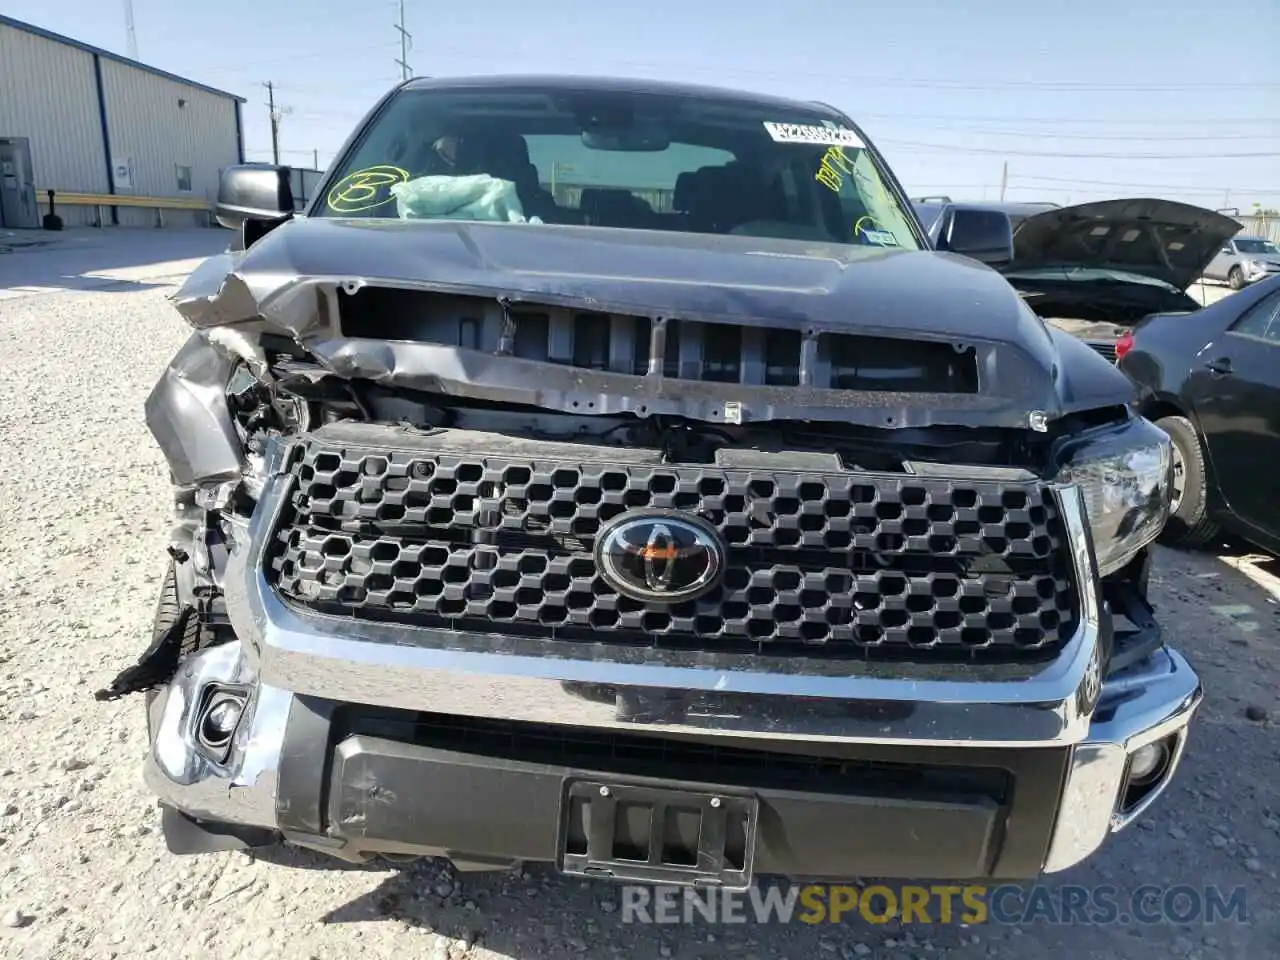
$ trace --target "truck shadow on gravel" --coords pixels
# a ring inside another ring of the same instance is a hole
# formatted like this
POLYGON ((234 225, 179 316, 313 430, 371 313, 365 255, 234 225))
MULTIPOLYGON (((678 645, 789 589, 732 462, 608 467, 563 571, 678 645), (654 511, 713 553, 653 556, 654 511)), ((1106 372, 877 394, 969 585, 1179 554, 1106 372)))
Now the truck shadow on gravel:
MULTIPOLYGON (((482 955, 534 960, 559 960, 572 955, 624 957, 645 960, 667 957, 772 956, 798 957, 819 954, 842 958, 867 956, 853 946, 889 944, 934 954, 979 942, 974 930, 957 926, 908 929, 895 920, 873 926, 845 920, 843 927, 817 927, 794 919, 788 924, 754 921, 750 904, 745 906, 745 922, 714 925, 695 915, 693 922, 657 925, 640 921, 646 906, 629 919, 620 884, 566 879, 548 865, 536 864, 508 873, 456 873, 445 860, 425 859, 409 864, 340 865, 338 869, 394 871, 368 892, 316 918, 326 926, 384 921, 406 931, 435 935, 488 951, 482 955)), ((270 862, 306 869, 333 869, 323 855, 281 849, 270 862)), ((769 887, 773 878, 757 878, 757 885, 769 887)), ((872 884, 885 881, 861 879, 849 883, 872 884)), ((985 943, 976 956, 988 956, 985 943)), ((789 883, 779 878, 778 884, 784 891, 789 883)), ((797 902, 796 915, 805 911, 797 902)))

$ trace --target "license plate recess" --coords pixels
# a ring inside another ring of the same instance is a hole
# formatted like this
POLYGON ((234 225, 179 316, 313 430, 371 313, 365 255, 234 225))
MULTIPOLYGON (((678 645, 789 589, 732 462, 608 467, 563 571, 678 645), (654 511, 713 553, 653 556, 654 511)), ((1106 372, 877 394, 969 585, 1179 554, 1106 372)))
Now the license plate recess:
POLYGON ((623 881, 746 889, 751 883, 758 825, 758 799, 753 795, 666 788, 592 779, 567 780, 562 797, 559 836, 559 868, 566 874, 623 881))

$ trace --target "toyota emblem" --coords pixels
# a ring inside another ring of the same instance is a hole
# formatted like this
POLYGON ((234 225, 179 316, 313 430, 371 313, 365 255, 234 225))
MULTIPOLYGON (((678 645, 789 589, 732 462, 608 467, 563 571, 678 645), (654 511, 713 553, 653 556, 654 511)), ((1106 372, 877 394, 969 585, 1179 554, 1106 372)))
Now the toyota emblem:
POLYGON ((672 604, 700 597, 718 584, 724 569, 725 553, 720 539, 713 527, 698 518, 676 511, 639 511, 621 515, 601 530, 596 540, 595 559, 598 571, 605 582, 621 594, 642 601, 672 604))

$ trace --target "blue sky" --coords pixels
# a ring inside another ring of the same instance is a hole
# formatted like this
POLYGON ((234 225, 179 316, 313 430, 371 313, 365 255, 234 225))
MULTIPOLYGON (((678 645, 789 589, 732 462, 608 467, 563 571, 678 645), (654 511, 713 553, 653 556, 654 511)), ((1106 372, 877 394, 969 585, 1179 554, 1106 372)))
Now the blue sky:
MULTIPOLYGON (((1280 66, 1275 55, 1280 19, 1278 0, 1235 0, 1217 8, 1189 0, 1078 0, 1054 9, 1024 0, 900 0, 883 4, 813 0, 792 5, 714 0, 659 0, 612 4, 569 0, 458 2, 406 0, 406 23, 414 39, 408 60, 416 75, 546 72, 625 75, 690 80, 826 101, 854 116, 885 153, 910 193, 993 199, 999 196, 1002 163, 1009 162, 1008 199, 1076 202, 1113 196, 1161 195, 1213 207, 1280 206, 1280 66)), ((282 121, 283 161, 310 166, 313 150, 325 166, 365 110, 399 78, 398 0, 219 0, 207 3, 133 0, 139 60, 244 96, 246 147, 251 159, 271 158, 263 80, 276 83, 278 102, 291 110, 282 121)), ((122 54, 128 54, 123 0, 6 0, 4 13, 122 54)))

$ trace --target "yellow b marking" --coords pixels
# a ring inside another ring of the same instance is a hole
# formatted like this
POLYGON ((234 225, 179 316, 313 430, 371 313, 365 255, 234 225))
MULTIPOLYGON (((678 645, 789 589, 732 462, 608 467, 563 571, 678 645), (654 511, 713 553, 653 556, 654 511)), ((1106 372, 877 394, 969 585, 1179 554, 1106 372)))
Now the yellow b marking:
POLYGON ((327 196, 327 204, 331 210, 343 213, 354 213, 373 209, 394 199, 388 189, 394 184, 407 181, 410 177, 409 171, 390 165, 374 165, 347 175, 332 188, 327 196))

